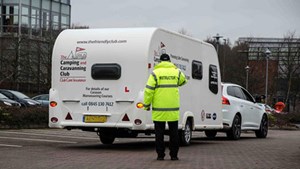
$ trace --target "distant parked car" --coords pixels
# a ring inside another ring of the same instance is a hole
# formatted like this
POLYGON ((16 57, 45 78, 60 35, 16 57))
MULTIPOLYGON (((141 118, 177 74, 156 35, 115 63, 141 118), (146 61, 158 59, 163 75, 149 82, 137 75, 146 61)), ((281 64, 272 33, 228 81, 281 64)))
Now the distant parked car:
MULTIPOLYGON (((241 131, 245 131, 250 130, 255 131, 256 137, 259 138, 266 138, 268 133, 268 118, 267 114, 265 110, 262 106, 258 105, 252 95, 245 89, 239 85, 227 83, 222 83, 222 102, 223 122, 223 126, 228 138, 234 140, 239 140, 241 133, 241 131)), ((216 136, 217 131, 205 131, 206 136, 212 138, 216 136)))
POLYGON ((263 106, 263 108, 266 112, 267 113, 269 114, 276 113, 275 110, 276 109, 274 109, 268 105, 267 104, 259 103, 257 104, 260 105, 262 108, 263 106))
POLYGON ((39 101, 37 102, 41 103, 42 106, 48 107, 49 105, 49 94, 40 94, 42 95, 38 95, 32 98, 34 100, 39 101))
POLYGON ((10 90, 4 89, 0 89, 0 93, 1 93, 10 99, 15 101, 21 104, 21 107, 26 107, 39 106, 42 105, 38 102, 29 98, 29 97, 22 93, 17 91, 10 90))
POLYGON ((21 104, 15 101, 10 99, 1 93, 0 94, 0 100, 1 106, 0 107, 8 106, 21 107, 21 104))

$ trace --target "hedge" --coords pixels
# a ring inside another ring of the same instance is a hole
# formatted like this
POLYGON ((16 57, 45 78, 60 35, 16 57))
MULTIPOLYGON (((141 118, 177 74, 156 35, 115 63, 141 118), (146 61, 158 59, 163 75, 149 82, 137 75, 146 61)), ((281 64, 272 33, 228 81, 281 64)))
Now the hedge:
POLYGON ((31 128, 47 128, 48 126, 48 115, 49 109, 46 107, 35 107, 25 108, 5 107, 0 107, 0 128, 10 129, 31 128))

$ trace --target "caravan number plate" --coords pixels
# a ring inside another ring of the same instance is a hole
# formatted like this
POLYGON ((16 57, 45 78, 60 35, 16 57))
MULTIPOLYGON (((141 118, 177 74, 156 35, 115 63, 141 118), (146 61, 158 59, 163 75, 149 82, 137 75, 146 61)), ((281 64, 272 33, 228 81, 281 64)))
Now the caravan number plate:
POLYGON ((103 123, 107 121, 107 117, 106 116, 94 115, 85 115, 84 118, 84 122, 87 123, 103 123))

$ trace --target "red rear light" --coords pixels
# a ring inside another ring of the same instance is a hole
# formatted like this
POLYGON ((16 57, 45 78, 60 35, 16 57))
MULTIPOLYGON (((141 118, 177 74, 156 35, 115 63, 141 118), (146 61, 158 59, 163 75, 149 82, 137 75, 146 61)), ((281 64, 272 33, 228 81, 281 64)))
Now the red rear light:
POLYGON ((57 102, 53 101, 51 101, 50 104, 51 107, 56 107, 57 106, 57 102))
POLYGON ((230 105, 230 103, 228 99, 226 97, 222 96, 222 104, 225 105, 230 105))

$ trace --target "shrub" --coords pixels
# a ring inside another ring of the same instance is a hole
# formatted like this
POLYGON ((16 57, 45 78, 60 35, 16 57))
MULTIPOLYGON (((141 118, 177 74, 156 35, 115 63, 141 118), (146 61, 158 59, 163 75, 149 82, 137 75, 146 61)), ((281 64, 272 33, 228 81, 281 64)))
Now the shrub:
POLYGON ((0 107, 0 128, 46 128, 48 125, 48 108, 42 107, 19 108, 11 107, 0 107))

